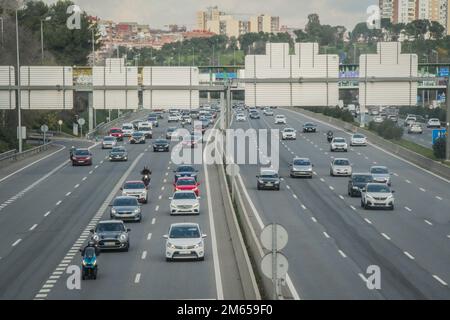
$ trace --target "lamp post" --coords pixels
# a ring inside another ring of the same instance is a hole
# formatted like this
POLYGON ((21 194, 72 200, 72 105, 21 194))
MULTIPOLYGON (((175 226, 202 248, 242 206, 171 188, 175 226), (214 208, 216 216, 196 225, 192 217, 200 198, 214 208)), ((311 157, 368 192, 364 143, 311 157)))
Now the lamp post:
POLYGON ((18 12, 19 8, 18 7, 15 11, 16 27, 16 47, 17 69, 17 94, 18 92, 17 101, 18 123, 18 132, 19 148, 19 152, 22 152, 22 131, 21 110, 21 92, 20 71, 20 62, 19 41, 19 37, 18 16, 18 12))
POLYGON ((43 65, 44 59, 44 44, 43 35, 44 37, 43 30, 43 22, 48 21, 49 21, 53 18, 51 16, 47 16, 46 18, 40 20, 40 24, 41 38, 41 62, 43 65))
POLYGON ((0 22, 1 34, 1 38, 2 48, 4 45, 4 22, 3 17, 0 17, 0 22))

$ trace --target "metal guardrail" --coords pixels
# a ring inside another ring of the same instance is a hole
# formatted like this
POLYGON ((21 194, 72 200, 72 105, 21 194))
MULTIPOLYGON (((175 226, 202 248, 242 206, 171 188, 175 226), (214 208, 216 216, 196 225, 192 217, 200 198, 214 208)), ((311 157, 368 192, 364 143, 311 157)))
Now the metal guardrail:
POLYGON ((46 143, 46 144, 35 147, 24 151, 20 153, 16 152, 7 156, 2 158, 0 156, 0 163, 10 161, 16 161, 35 154, 48 150, 48 149, 52 143, 46 143))
POLYGON ((10 150, 0 154, 0 161, 9 157, 16 153, 17 151, 15 148, 14 150, 10 150))

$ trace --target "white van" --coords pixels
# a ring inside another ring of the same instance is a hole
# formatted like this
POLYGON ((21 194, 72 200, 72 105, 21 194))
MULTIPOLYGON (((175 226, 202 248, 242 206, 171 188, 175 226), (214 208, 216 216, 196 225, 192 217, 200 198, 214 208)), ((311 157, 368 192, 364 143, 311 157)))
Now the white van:
POLYGON ((132 123, 124 123, 122 126, 123 135, 126 137, 130 137, 133 133, 134 131, 134 127, 132 123))

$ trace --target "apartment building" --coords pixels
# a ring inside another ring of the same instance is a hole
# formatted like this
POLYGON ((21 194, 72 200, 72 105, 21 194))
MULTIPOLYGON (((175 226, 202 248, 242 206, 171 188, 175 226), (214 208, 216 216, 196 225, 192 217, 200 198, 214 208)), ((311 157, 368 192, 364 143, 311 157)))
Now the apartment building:
POLYGON ((280 28, 279 17, 275 17, 263 14, 262 15, 253 17, 250 18, 250 32, 254 32, 256 33, 260 32, 271 33, 275 33, 280 31, 280 28))

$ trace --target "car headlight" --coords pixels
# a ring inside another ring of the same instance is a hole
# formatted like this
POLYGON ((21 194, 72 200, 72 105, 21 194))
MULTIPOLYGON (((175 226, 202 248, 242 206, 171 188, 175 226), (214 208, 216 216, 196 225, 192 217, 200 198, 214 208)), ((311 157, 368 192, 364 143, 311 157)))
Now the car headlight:
POLYGON ((98 241, 99 240, 99 236, 96 234, 91 238, 95 241, 98 241))
POLYGON ((197 203, 193 205, 193 208, 198 208, 199 207, 199 203, 197 203))
POLYGON ((127 240, 127 235, 125 234, 121 234, 119 238, 120 241, 123 242, 127 240))
POLYGON ((169 242, 167 242, 167 246, 166 244, 167 248, 171 249, 175 249, 175 245, 174 245, 169 242))
POLYGON ((171 208, 176 209, 177 207, 177 205, 176 204, 172 204, 171 202, 170 206, 171 208))
POLYGON ((373 200, 374 199, 371 195, 367 194, 366 197, 373 200))
POLYGON ((137 207, 134 211, 134 213, 140 213, 140 209, 138 208, 137 207))
POLYGON ((115 208, 112 208, 111 212, 112 214, 116 214, 117 212, 115 208))
POLYGON ((259 183, 264 183, 264 181, 262 180, 258 180, 259 183))
POLYGON ((200 242, 194 245, 195 250, 196 249, 202 247, 203 247, 203 242, 200 242))
POLYGON ((312 168, 308 168, 307 171, 312 171, 312 168))

